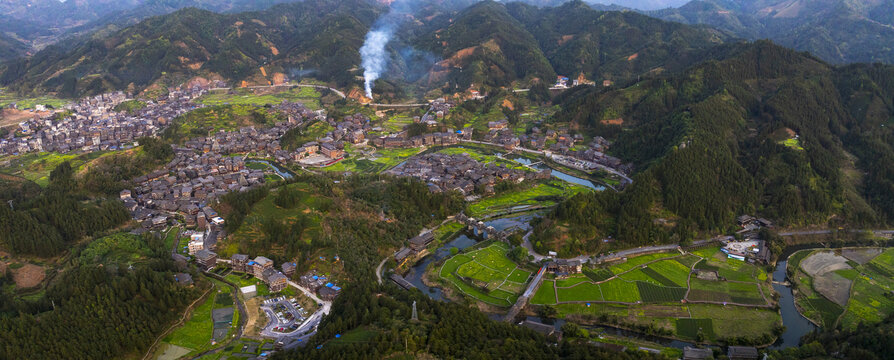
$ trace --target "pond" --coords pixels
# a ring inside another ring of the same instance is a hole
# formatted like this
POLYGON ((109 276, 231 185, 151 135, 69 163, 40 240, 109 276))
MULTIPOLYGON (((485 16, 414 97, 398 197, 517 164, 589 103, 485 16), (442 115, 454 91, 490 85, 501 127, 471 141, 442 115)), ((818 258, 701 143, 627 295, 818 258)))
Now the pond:
MULTIPOLYGON (((528 165, 533 168, 540 170, 551 169, 551 175, 564 181, 586 187, 598 191, 603 191, 607 188, 601 185, 597 185, 590 181, 558 170, 552 169, 545 165, 541 162, 535 163, 531 160, 522 156, 516 155, 510 155, 503 158, 517 162, 524 165, 528 165)), ((502 156, 502 154, 497 154, 498 156, 502 156)))

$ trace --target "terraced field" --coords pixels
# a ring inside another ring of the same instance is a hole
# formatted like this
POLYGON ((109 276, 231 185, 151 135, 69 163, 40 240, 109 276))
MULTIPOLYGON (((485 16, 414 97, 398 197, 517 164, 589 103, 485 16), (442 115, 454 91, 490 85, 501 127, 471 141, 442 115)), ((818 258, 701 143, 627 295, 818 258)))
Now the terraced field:
MULTIPOLYGON (((522 292, 531 275, 528 271, 518 268, 516 264, 507 258, 508 246, 500 241, 485 247, 456 255, 446 261, 438 271, 438 276, 449 283, 462 293, 475 299, 493 305, 505 307, 511 306, 522 292)), ((549 295, 543 293, 540 297, 548 301, 549 295)), ((551 302, 555 302, 555 295, 553 294, 551 302)))
POLYGON ((554 305, 562 315, 578 321, 597 318, 603 315, 610 316, 620 322, 660 328, 682 339, 714 340, 725 337, 751 336, 756 339, 772 335, 773 328, 781 322, 778 314, 771 309, 759 285, 766 285, 767 276, 764 270, 751 264, 727 258, 716 246, 683 255, 674 252, 653 254, 630 258, 625 262, 612 264, 607 267, 584 269, 584 273, 544 282, 530 303, 554 305), (701 280, 690 274, 692 266, 703 270, 717 272, 719 280, 701 280), (741 331, 728 324, 740 321, 752 321, 741 331), (734 314, 742 319, 734 321, 724 314, 734 314))

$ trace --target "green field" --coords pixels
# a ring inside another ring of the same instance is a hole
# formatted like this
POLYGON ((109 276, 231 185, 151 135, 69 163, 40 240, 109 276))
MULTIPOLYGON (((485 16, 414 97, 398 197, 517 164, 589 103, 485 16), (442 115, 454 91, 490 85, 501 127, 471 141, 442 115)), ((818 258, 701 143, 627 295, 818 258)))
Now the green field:
POLYGON ((497 156, 489 151, 482 148, 464 146, 462 147, 457 146, 455 147, 448 147, 437 152, 450 155, 461 154, 466 154, 476 161, 486 164, 491 164, 503 166, 509 168, 528 171, 536 171, 527 167, 526 167, 519 163, 511 160, 498 158, 497 156))
POLYGON ((500 195, 489 197, 469 205, 466 212, 469 216, 476 217, 503 211, 520 206, 550 206, 554 205, 563 198, 567 198, 586 190, 586 188, 557 180, 551 180, 547 182, 538 184, 526 190, 505 193, 500 195))
POLYGON ((180 232, 180 228, 175 226, 176 227, 171 227, 168 231, 165 236, 165 248, 169 250, 173 248, 177 238, 178 237, 180 232))
POLYGON ((654 254, 650 254, 629 258, 628 258, 626 262, 618 263, 610 267, 610 270, 615 274, 620 274, 647 263, 661 259, 677 256, 680 254, 678 253, 656 253, 654 254))
POLYGON ((202 108, 194 110, 175 118, 171 126, 162 133, 163 137, 170 141, 177 142, 191 138, 207 136, 212 132, 223 131, 231 132, 247 126, 268 127, 273 125, 277 122, 285 120, 282 115, 270 109, 250 104, 234 104, 232 105, 221 105, 202 108))
POLYGON ((669 286, 686 287, 687 281, 689 277, 690 269, 676 260, 663 260, 649 265, 647 269, 651 270, 669 280, 669 283, 663 283, 663 285, 669 286))
POLYGON ((324 171, 341 172, 348 171, 366 173, 380 173, 394 167, 423 150, 422 148, 396 148, 394 149, 377 149, 373 155, 360 157, 355 158, 356 152, 348 150, 352 157, 343 160, 331 166, 323 168, 324 171))
POLYGON ((316 109, 320 108, 319 100, 321 96, 320 91, 314 88, 308 87, 294 87, 286 90, 268 94, 257 94, 253 91, 249 89, 234 89, 235 93, 230 94, 230 91, 222 90, 214 91, 199 98, 196 102, 211 106, 220 105, 258 105, 279 104, 283 101, 296 102, 302 103, 310 109, 316 109))
POLYGON ((556 304, 556 297, 555 282, 552 280, 544 280, 538 290, 531 299, 530 303, 535 305, 556 304))
POLYGON ((804 150, 804 149, 801 145, 800 140, 797 138, 791 138, 780 142, 780 143, 785 146, 791 148, 795 150, 804 150))
POLYGON ((7 107, 9 104, 16 103, 19 110, 34 109, 37 104, 47 105, 57 109, 61 108, 70 103, 71 101, 48 96, 32 97, 20 97, 14 94, 9 93, 5 91, 0 92, 0 107, 7 107))
POLYGON ((894 248, 890 248, 863 265, 858 266, 856 270, 860 272, 860 276, 856 277, 853 283, 849 300, 844 314, 841 320, 841 325, 847 329, 853 329, 861 322, 874 323, 879 322, 894 312, 894 300, 890 295, 894 290, 894 248))
POLYGON ((676 319, 676 331, 678 336, 689 339, 696 339, 700 334, 709 339, 714 337, 713 324, 712 319, 684 319, 676 319))
MULTIPOLYGON (((778 312, 771 309, 703 304, 650 304, 626 305, 603 303, 567 303, 555 305, 560 317, 582 316, 586 319, 597 319, 601 316, 608 316, 616 319, 626 326, 635 325, 659 328, 669 332, 684 340, 695 340, 691 326, 699 324, 698 319, 711 319, 711 330, 702 325, 707 341, 716 341, 722 338, 737 337, 757 339, 763 336, 772 336, 773 327, 781 324, 781 318, 778 312), (678 334, 678 323, 679 319, 685 319, 682 325, 683 334, 678 334), (696 323, 689 323, 696 318, 696 323)), ((599 323, 591 320, 587 322, 599 323)))
MULTIPOLYGON (((214 322, 212 316, 212 310, 219 308, 233 307, 234 305, 231 293, 233 289, 225 283, 215 280, 211 281, 216 285, 203 303, 195 308, 187 321, 164 338, 163 342, 173 345, 180 346, 191 350, 190 354, 195 354, 212 348, 212 337, 214 326, 214 322)), ((228 336, 232 335, 239 322, 239 311, 234 311, 231 325, 228 331, 228 336)))
POLYGON ((523 289, 524 283, 513 281, 524 278, 526 282, 531 273, 516 268, 516 264, 507 258, 508 245, 498 242, 486 247, 459 254, 447 260, 438 271, 438 276, 451 284, 463 293, 480 301, 494 305, 507 307, 513 304, 523 289))
POLYGON ((84 165, 103 157, 121 153, 123 151, 112 151, 94 152, 86 154, 77 154, 69 153, 63 154, 52 152, 31 153, 19 155, 7 156, 2 158, 3 162, 7 161, 9 163, 0 167, 0 172, 11 175, 21 177, 34 182, 43 187, 49 185, 49 175, 52 170, 62 163, 68 161, 77 172, 84 165))

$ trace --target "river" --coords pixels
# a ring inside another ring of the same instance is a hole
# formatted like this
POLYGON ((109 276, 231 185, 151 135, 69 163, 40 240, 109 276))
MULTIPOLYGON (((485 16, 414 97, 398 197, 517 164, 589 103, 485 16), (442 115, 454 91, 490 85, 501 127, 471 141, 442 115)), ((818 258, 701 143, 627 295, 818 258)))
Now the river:
MULTIPOLYGON (((773 284, 774 290, 780 294, 779 301, 781 317, 786 330, 770 348, 775 349, 782 349, 798 345, 801 337, 818 328, 810 322, 799 313, 795 307, 793 293, 789 286, 773 284)), ((423 283, 422 278, 430 265, 451 255, 450 249, 455 247, 459 250, 465 249, 477 243, 475 239, 471 238, 465 234, 462 234, 442 246, 413 266, 405 277, 411 283, 433 299, 440 301, 448 301, 438 287, 430 287, 423 283)), ((645 335, 630 331, 602 326, 587 327, 588 328, 616 335, 637 338, 657 343, 667 347, 681 348, 692 345, 691 343, 645 335)), ((519 216, 502 218, 486 221, 487 226, 492 226, 498 230, 514 227, 525 229, 529 227, 528 222, 537 215, 529 214, 519 216)), ((773 273, 773 279, 777 281, 784 281, 786 277, 786 259, 778 262, 773 273)), ((555 325, 558 330, 565 320, 557 319, 555 325)), ((502 316, 493 316, 494 319, 498 319, 502 316)))
MULTIPOLYGON (((791 287, 778 284, 773 284, 774 290, 780 294, 779 303, 783 324, 787 328, 784 332, 771 347, 773 349, 781 349, 796 346, 798 345, 801 337, 817 329, 815 325, 809 321, 799 313, 795 306, 793 293, 791 287)), ((786 272, 787 260, 787 256, 785 260, 779 261, 773 274, 773 280, 782 282, 786 280, 787 276, 786 272)))
MULTIPOLYGON (((600 185, 596 185, 591 181, 575 176, 566 173, 555 169, 551 169, 551 175, 564 181, 586 187, 598 191, 604 191, 607 187, 600 185)), ((527 165, 538 170, 550 169, 548 166, 544 165, 542 161, 535 164, 532 160, 518 155, 512 155, 505 157, 498 153, 497 156, 520 163, 520 164, 527 165)))

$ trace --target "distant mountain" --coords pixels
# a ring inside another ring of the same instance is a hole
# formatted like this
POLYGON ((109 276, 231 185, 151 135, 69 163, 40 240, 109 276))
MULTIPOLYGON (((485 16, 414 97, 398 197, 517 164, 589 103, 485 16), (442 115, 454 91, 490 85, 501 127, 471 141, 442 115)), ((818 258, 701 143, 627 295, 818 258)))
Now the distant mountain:
POLYGON ((831 63, 876 62, 894 63, 894 0, 694 0, 679 8, 656 11, 649 14, 663 19, 691 24, 706 24, 736 36, 749 39, 769 38, 780 44, 797 50, 808 51, 831 63))
POLYGON ((0 31, 11 33, 38 49, 62 39, 80 35, 86 35, 98 32, 94 37, 101 37, 152 16, 168 14, 180 9, 192 7, 218 12, 238 12, 265 9, 280 3, 291 2, 297 0, 70 0, 62 2, 57 0, 0 0, 0 31))
MULTIPOLYGON (((263 83, 275 80, 273 73, 292 74, 312 72, 317 78, 348 87, 360 84, 359 49, 370 26, 387 7, 363 0, 312 0, 278 5, 265 11, 234 14, 219 14, 192 8, 145 20, 133 26, 92 39, 70 49, 53 46, 30 57, 10 63, 0 77, 0 85, 24 92, 56 92, 69 97, 114 89, 142 90, 148 87, 178 84, 194 76, 263 83)), ((506 87, 518 83, 523 86, 538 79, 552 84, 557 73, 576 78, 581 75, 592 80, 624 81, 649 72, 676 71, 703 56, 707 50, 723 42, 725 36, 715 31, 662 21, 632 12, 604 12, 594 10, 577 0, 556 8, 542 8, 516 3, 507 5, 485 0, 457 12, 444 7, 446 2, 432 2, 418 7, 401 26, 390 47, 393 60, 384 80, 425 89, 464 91, 471 87, 506 87)))
POLYGON ((0 83, 19 91, 52 91, 67 96, 101 92, 111 89, 142 89, 152 85, 178 84, 192 76, 199 75, 235 80, 244 80, 270 70, 270 74, 303 66, 308 69, 315 69, 323 76, 343 83, 354 79, 348 70, 360 62, 358 50, 369 27, 377 17, 381 8, 375 8, 363 1, 341 0, 318 0, 280 5, 267 11, 236 14, 220 14, 192 8, 149 19, 104 38, 91 40, 69 51, 53 46, 37 53, 33 57, 12 62, 0 78, 0 83), (268 66, 264 71, 260 71, 261 66, 268 66))

